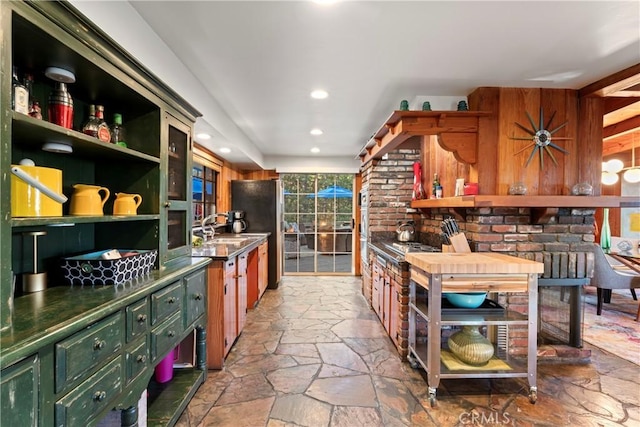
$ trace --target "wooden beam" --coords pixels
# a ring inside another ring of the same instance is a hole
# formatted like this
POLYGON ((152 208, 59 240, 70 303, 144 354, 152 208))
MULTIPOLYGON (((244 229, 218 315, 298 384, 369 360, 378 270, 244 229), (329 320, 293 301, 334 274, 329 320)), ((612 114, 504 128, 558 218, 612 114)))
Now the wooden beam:
POLYGON ((640 63, 639 63, 626 69, 608 76, 585 87, 579 90, 579 97, 601 97, 614 96, 615 93, 622 91, 640 83, 640 63))
POLYGON ((630 106, 633 104, 637 104, 637 108, 640 108, 640 99, 636 99, 625 97, 607 97, 604 101, 604 113, 605 115, 617 110, 630 106))
POLYGON ((603 142, 603 151, 602 155, 605 157, 623 152, 629 151, 633 148, 634 144, 634 136, 635 140, 636 148, 640 148, 640 132, 636 133, 629 133, 621 135, 608 139, 603 142))
POLYGON ((610 138, 623 135, 629 133, 640 131, 640 115, 636 116, 618 123, 608 126, 603 129, 603 139, 606 140, 610 138))

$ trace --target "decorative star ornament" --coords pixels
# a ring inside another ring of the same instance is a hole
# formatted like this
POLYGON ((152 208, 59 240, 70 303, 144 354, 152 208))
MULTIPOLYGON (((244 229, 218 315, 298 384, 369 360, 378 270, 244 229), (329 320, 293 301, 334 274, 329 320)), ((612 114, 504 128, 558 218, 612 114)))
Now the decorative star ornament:
POLYGON ((515 124, 530 135, 529 137, 510 137, 510 139, 531 141, 531 144, 516 152, 514 156, 531 147, 532 151, 527 160, 525 167, 527 167, 537 152, 539 153, 541 170, 544 168, 544 152, 546 152, 557 167, 558 164, 550 148, 558 150, 565 154, 569 154, 567 151, 554 143, 552 141, 573 139, 568 137, 553 137, 554 134, 565 126, 569 121, 565 122, 552 130, 546 130, 550 127, 556 113, 554 110, 545 127, 543 108, 540 107, 539 123, 538 127, 529 113, 525 112, 530 123, 531 129, 517 122, 515 124))

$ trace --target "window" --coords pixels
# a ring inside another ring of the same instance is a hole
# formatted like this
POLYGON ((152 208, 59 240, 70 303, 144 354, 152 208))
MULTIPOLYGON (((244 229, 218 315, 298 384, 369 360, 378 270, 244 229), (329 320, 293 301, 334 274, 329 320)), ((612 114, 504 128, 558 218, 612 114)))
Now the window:
POLYGON ((216 185, 218 172, 210 167, 199 163, 194 162, 192 173, 193 210, 193 226, 199 225, 203 218, 216 212, 216 185))

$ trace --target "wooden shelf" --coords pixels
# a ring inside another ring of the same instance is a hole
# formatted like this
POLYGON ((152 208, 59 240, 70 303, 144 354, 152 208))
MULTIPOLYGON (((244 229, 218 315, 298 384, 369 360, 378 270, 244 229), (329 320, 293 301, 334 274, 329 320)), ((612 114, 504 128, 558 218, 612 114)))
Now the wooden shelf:
POLYGON ((546 223, 549 217, 557 214, 559 208, 594 208, 605 207, 609 208, 632 207, 640 207, 640 198, 634 197, 602 196, 568 196, 550 195, 532 196, 474 195, 472 196, 462 196, 437 199, 428 199, 412 201, 411 208, 418 209, 450 208, 452 213, 460 220, 465 220, 466 209, 473 209, 485 207, 502 207, 531 208, 531 215, 532 223, 546 223))
POLYGON ((362 162, 365 163, 375 158, 380 158, 385 154, 397 148, 412 136, 439 135, 439 144, 446 150, 452 152, 458 161, 474 165, 477 159, 477 135, 479 118, 490 116, 491 112, 467 111, 402 111, 396 110, 392 114, 361 150, 360 155, 362 162))

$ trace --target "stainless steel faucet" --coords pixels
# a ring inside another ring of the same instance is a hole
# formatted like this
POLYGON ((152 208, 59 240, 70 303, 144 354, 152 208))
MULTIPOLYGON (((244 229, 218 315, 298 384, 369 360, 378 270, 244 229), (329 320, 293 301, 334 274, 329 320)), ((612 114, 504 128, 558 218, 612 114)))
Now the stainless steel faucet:
POLYGON ((215 224, 215 218, 219 216, 224 216, 222 217, 228 218, 228 213, 215 213, 217 214, 212 214, 204 218, 201 222, 201 226, 203 235, 203 240, 206 241, 214 238, 215 232, 215 227, 212 225, 207 229, 206 225, 213 220, 213 224, 215 224))

